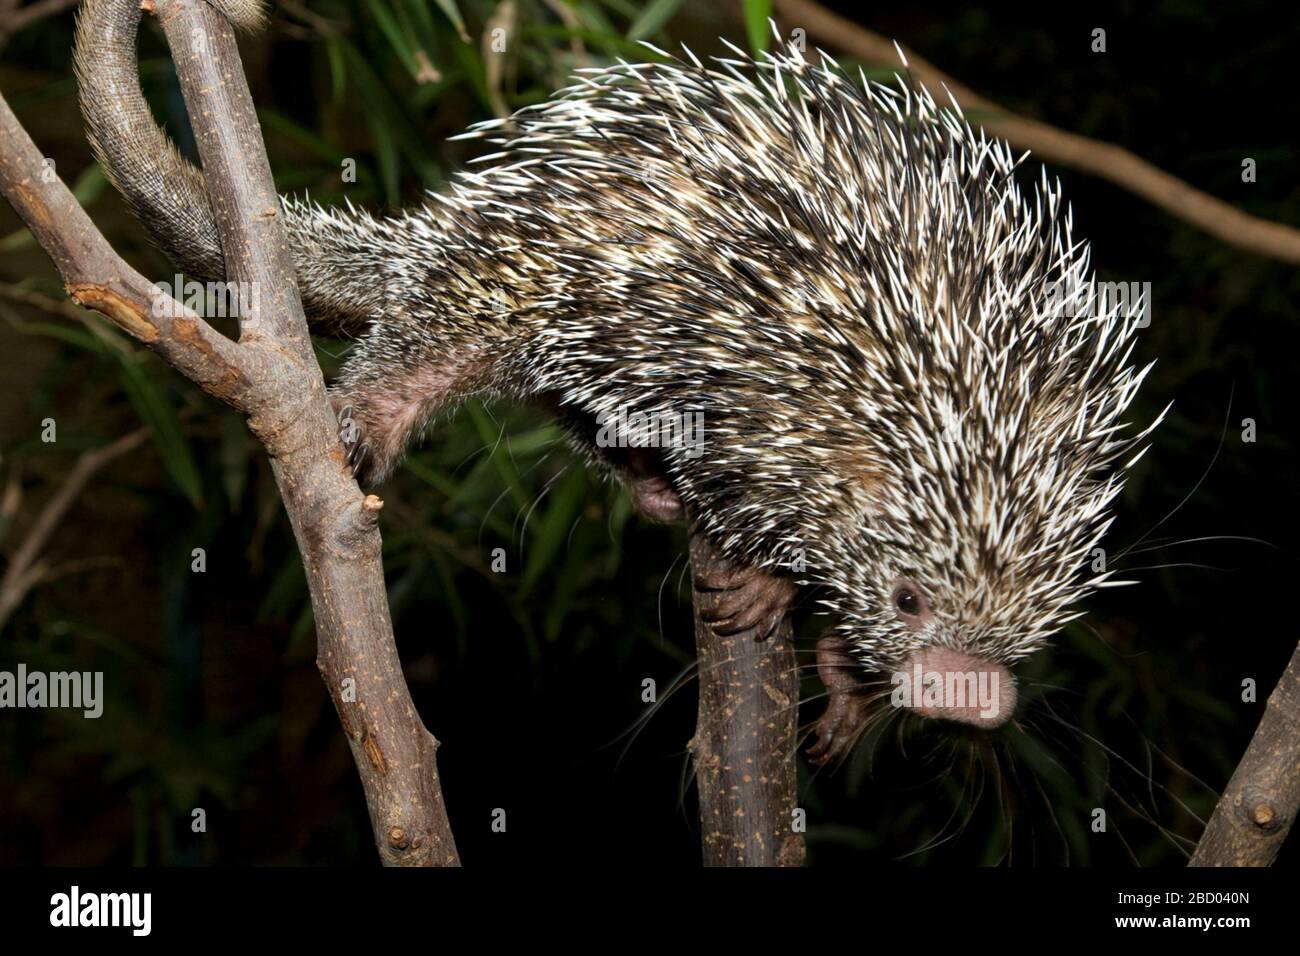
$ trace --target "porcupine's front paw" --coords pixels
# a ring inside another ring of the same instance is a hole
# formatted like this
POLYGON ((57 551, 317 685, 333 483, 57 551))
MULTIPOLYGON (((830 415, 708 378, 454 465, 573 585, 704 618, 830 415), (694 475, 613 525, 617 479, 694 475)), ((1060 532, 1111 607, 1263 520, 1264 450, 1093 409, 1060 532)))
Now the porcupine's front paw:
POLYGON ((766 640, 773 632, 789 610, 797 590, 791 579, 761 570, 736 564, 714 555, 707 561, 693 563, 693 585, 700 619, 711 625, 718 635, 729 636, 751 629, 757 629, 756 640, 766 640))
POLYGON ((842 758, 848 753, 868 715, 868 706, 863 686, 858 678, 860 666, 847 652, 847 643, 839 636, 829 635, 819 640, 816 649, 818 674, 828 692, 828 706, 814 728, 819 740, 807 751, 808 760, 817 766, 842 758))

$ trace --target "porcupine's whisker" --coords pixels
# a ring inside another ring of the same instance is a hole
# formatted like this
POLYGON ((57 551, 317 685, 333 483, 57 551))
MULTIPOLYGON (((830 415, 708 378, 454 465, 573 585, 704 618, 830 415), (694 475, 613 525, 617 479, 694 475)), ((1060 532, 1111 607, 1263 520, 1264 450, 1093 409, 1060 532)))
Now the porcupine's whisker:
MULTIPOLYGON (((1143 735, 1147 745, 1157 753, 1167 764, 1190 780, 1196 783, 1217 799, 1220 794, 1218 790, 1210 785, 1168 754, 1161 748, 1143 735)), ((1204 825, 1205 821, 1201 821, 1199 817, 1195 818, 1204 825)), ((1134 730, 1138 729, 1134 723, 1134 730)))
MULTIPOLYGON (((1145 776, 1149 782, 1163 791, 1194 819, 1203 825, 1205 821, 1187 806, 1169 788, 1150 779, 1150 775, 1145 775, 1111 747, 1060 716, 1044 697, 1042 701, 1048 712, 1048 716, 1061 726, 1111 755, 1124 766, 1140 776, 1145 776)), ((1211 795, 1218 796, 1218 791, 1193 774, 1151 742, 1146 736, 1130 719, 1129 723, 1142 739, 1145 746, 1156 751, 1173 767, 1186 776, 1206 789, 1211 795)))
MULTIPOLYGON (((854 731, 853 737, 834 761, 814 767, 806 785, 810 788, 824 770, 840 770, 865 745, 868 767, 874 764, 874 752, 890 720, 901 709, 892 707, 879 707, 873 706, 890 696, 890 691, 882 691, 868 697, 866 704, 870 709, 860 725, 854 731), (879 732, 873 740, 870 735, 878 728, 879 732)), ((797 749, 802 750, 816 728, 819 720, 813 720, 801 730, 797 749)), ((827 692, 820 696, 829 696, 827 692)), ((800 796, 806 795, 807 789, 800 796)))
MULTIPOLYGON (((495 509, 510 493, 510 487, 506 486, 500 493, 485 512, 481 521, 478 537, 480 544, 488 521, 495 509)), ((526 477, 539 467, 555 453, 553 447, 521 473, 516 465, 515 471, 522 477, 526 477)), ((486 458, 491 458, 500 446, 506 435, 506 427, 503 423, 496 441, 487 452, 486 458)), ((532 508, 536 505, 552 484, 572 466, 571 461, 554 477, 548 482, 542 492, 534 502, 532 508)), ((476 451, 467 456, 466 461, 482 456, 488 445, 483 445, 476 451)), ((512 536, 518 526, 519 514, 518 511, 512 524, 512 536)), ((522 534, 519 539, 522 550, 522 534)), ((514 462, 513 454, 510 461, 514 462)))
POLYGON ((1207 478, 1218 459, 1224 444, 1231 414, 1231 408, 1235 385, 1235 381, 1230 388, 1230 392, 1221 433, 1217 447, 1208 465, 1194 486, 1176 506, 1131 544, 1119 552, 1113 560, 1120 560, 1131 550, 1139 544, 1177 512, 1193 497, 1207 478))
POLYGON ((972 790, 972 799, 969 811, 960 831, 965 833, 991 786, 996 797, 1003 777, 996 750, 991 741, 976 738, 969 741, 969 750, 966 756, 966 766, 974 768, 977 775, 977 784, 972 790))
POLYGON ((648 709, 634 720, 632 724, 602 747, 612 747, 620 740, 628 738, 626 743, 615 762, 613 772, 617 773, 636 740, 662 706, 678 692, 696 678, 697 664, 691 664, 676 676, 662 694, 657 695, 656 699, 648 709))
MULTIPOLYGON (((697 660, 676 676, 665 691, 657 696, 655 702, 626 729, 602 747, 612 746, 620 740, 630 736, 615 765, 616 771, 641 733, 649 722, 670 699, 691 683, 698 680, 701 671, 697 660)), ((773 712, 775 716, 828 695, 829 692, 802 698, 773 712)), ((784 671, 783 674, 796 673, 800 671, 815 671, 816 663, 802 665, 798 664, 784 671)), ((734 662, 733 658, 713 662, 712 669, 734 662)), ((705 669, 703 673, 708 673, 710 669, 705 669)))
MULTIPOLYGON (((1039 748, 1042 757, 1048 761, 1069 778, 1073 779, 1073 774, 1057 759, 1052 750, 1036 739, 1030 731, 1038 728, 1031 721, 1027 720, 1017 726, 1026 742, 1039 748)), ((1044 790, 1036 774, 1031 771, 1030 775, 1062 838, 1062 845, 1065 850, 1068 864, 1070 853, 1068 840, 1060 824, 1050 799, 1044 790)), ((1105 776, 1094 773, 1093 775, 1107 791, 1113 790, 1105 776)), ((1132 858, 1135 865, 1141 865, 1125 842, 1125 848, 1132 858)), ((1135 814, 1141 818, 1142 814, 1135 814)))
POLYGON ((658 627, 658 631, 661 641, 665 640, 664 628, 663 607, 664 589, 678 561, 682 560, 685 555, 678 554, 674 558, 672 562, 662 578, 657 592, 656 605, 658 627))
POLYGON ((1238 542, 1258 544, 1276 550, 1280 550, 1279 546, 1267 540, 1250 536, 1234 535, 1211 535, 1180 539, 1160 539, 1149 542, 1145 547, 1128 549, 1124 554, 1141 554, 1166 548, 1198 543, 1217 542, 1238 542))
MULTIPOLYGON (((958 816, 966 795, 967 789, 973 785, 969 774, 961 774, 961 790, 956 801, 952 812, 936 834, 930 840, 918 847, 896 858, 898 860, 906 859, 944 844, 960 835, 960 827, 951 834, 947 834, 949 827, 958 816)), ((942 778, 948 778, 956 760, 956 753, 954 747, 954 753, 947 766, 941 774, 942 778)))
POLYGON ((1070 846, 1067 835, 1056 813, 1055 809, 1043 788, 1041 782, 1035 774, 1030 773, 1029 775, 1042 802, 1047 811, 1060 838, 1064 856, 1064 865, 1069 866, 1071 857, 1070 846))
MULTIPOLYGON (((1158 788, 1192 818, 1204 826, 1206 822, 1188 806, 1178 795, 1167 786, 1153 781, 1150 774, 1145 774, 1138 768, 1111 747, 1076 725, 1060 717, 1047 703, 1048 715, 1061 726, 1097 747, 1109 758, 1113 759, 1148 783, 1148 788, 1152 785, 1158 788)), ((1159 825, 1152 819, 1152 824, 1159 825)), ((1153 804, 1152 811, 1156 810, 1153 804)))
MULTIPOLYGON (((1019 781, 1010 751, 1004 744, 999 743, 993 750, 992 756, 995 768, 995 795, 998 807, 998 813, 1006 838, 1006 844, 996 863, 1000 865, 1005 863, 1009 868, 1014 862, 1014 812, 1010 804, 1009 777, 1013 776, 1019 781), (1000 746, 1007 755, 1008 773, 1003 773, 1001 766, 1001 761, 997 761, 997 750, 1000 746)), ((1035 854, 1032 862, 1036 862, 1036 850, 1032 838, 1034 827, 1032 817, 1030 821, 1031 833, 1031 849, 1035 854)))
MULTIPOLYGON (((1009 777, 1015 780, 1017 792, 1035 792, 1047 812, 1053 828, 1059 839, 1064 857, 1064 865, 1069 866, 1071 856, 1068 838, 1052 803, 1044 789, 1038 775, 1029 767, 1026 774, 1034 789, 1027 791, 1020 770, 1021 761, 1007 739, 1003 739, 997 743, 1005 759, 1009 777)), ((1011 805, 1011 792, 1008 787, 1000 796, 1005 802, 1004 824, 1007 828, 1009 844, 1007 857, 1010 865, 1011 847, 1014 843, 1016 818, 1011 805)), ((1030 830, 1030 849, 1033 857, 1030 863, 1037 864, 1038 856, 1037 826, 1035 814, 1026 813, 1022 816, 1027 820, 1030 830)), ((1018 719, 1012 722, 1012 730, 1027 738, 1031 730, 1025 719, 1018 719)))
MULTIPOLYGON (((629 727, 603 746, 608 747, 631 735, 616 763, 615 771, 626 756, 636 739, 660 709, 670 699, 691 683, 699 680, 701 671, 697 660, 677 675, 666 690, 657 696, 655 702, 642 714, 637 717, 629 727)), ((799 700, 772 713, 777 714, 796 708, 808 700, 816 700, 816 696, 799 700)), ((805 668, 810 668, 816 665, 797 665, 783 673, 787 674, 805 668)), ((715 661, 712 667, 719 667, 732 662, 729 660, 715 661)), ((683 749, 681 753, 688 756, 687 750, 683 749)), ((709 673, 707 668, 703 673, 709 673)))
POLYGON ((1157 570, 1185 568, 1207 570, 1224 573, 1231 573, 1240 569, 1234 568, 1228 568, 1191 562, 1170 562, 1166 563, 1135 567, 1125 567, 1120 569, 1126 574, 1157 570))
MULTIPOLYGON (((963 835, 967 830, 984 797, 990 775, 990 771, 983 757, 984 747, 977 741, 972 740, 970 745, 971 751, 969 759, 976 767, 978 774, 977 786, 972 789, 972 796, 969 810, 966 817, 963 821, 957 836, 963 835)), ((995 787, 1001 782, 1001 771, 997 761, 995 752, 990 752, 990 756, 993 762, 993 769, 992 773, 995 787)))
MULTIPOLYGON (((1110 783, 1109 776, 1110 759, 1109 754, 1101 753, 1109 774, 1098 774, 1089 767, 1088 771, 1115 800, 1136 817, 1154 827, 1179 852, 1183 852, 1182 848, 1166 829, 1142 808, 1130 804, 1110 783)), ((1141 866, 1141 862, 1123 833, 1118 821, 1112 814, 1108 814, 1108 823, 1134 866, 1141 866)), ((1048 750, 1044 750, 1043 756, 1064 773, 1069 774, 1065 767, 1048 750)), ((1032 736, 1026 734, 1026 740, 1037 743, 1032 736)))
POLYGON ((550 491, 554 484, 564 476, 572 465, 571 463, 561 468, 555 475, 546 482, 529 507, 523 514, 523 522, 519 525, 519 515, 516 516, 515 523, 518 528, 518 549, 521 561, 523 559, 527 526, 533 512, 550 491))
MULTIPOLYGON (((1014 865, 1014 855, 1017 817, 1014 803, 1015 795, 1024 789, 1016 755, 1007 739, 1003 737, 998 746, 1004 758, 999 764, 999 773, 1004 762, 1008 770, 1002 774, 1003 785, 999 792, 1003 823, 1006 832, 1007 846, 1003 858, 1008 866, 1014 865), (1013 779, 1017 788, 1012 790, 1010 784, 1013 779)), ((1030 831, 1029 840, 1031 855, 1031 865, 1037 865, 1038 859, 1037 837, 1038 829, 1037 822, 1033 814, 1024 814, 1028 821, 1030 831)), ((1031 772, 1030 776, 1041 797, 1047 801, 1036 775, 1031 772)), ((1064 836, 1054 812, 1049 806, 1049 813, 1058 833, 1064 836)))
MULTIPOLYGON (((1123 766, 1144 778, 1149 786, 1154 782, 1114 750, 1056 714, 1049 705, 1044 701, 1048 714, 1058 726, 1068 730, 1098 747, 1108 772, 1104 775, 1096 772, 1084 764, 1085 771, 1092 775, 1122 806, 1140 820, 1152 826, 1179 853, 1188 856, 1187 848, 1195 846, 1195 841, 1177 834, 1159 822, 1155 815, 1159 810, 1153 805, 1150 812, 1139 803, 1135 804, 1124 797, 1109 779, 1109 768, 1112 757, 1123 766)), ((1196 820, 1200 819, 1179 797, 1161 783, 1156 785, 1196 820)), ((1113 815, 1107 818, 1114 827, 1117 835, 1136 865, 1141 865, 1125 840, 1113 815)), ((1044 755, 1064 772, 1065 768, 1052 756, 1050 751, 1044 751, 1044 755)), ((1025 739, 1032 741, 1032 736, 1025 739)))
POLYGON ((963 761, 963 779, 969 781, 969 797, 967 797, 967 787, 965 783, 954 807, 954 818, 963 805, 969 806, 960 822, 951 835, 943 842, 953 842, 959 840, 966 831, 983 798, 987 777, 987 772, 982 760, 977 755, 978 743, 973 740, 968 742, 969 752, 963 756, 959 752, 959 742, 953 740, 951 744, 952 759, 949 764, 950 771, 960 757, 963 761))

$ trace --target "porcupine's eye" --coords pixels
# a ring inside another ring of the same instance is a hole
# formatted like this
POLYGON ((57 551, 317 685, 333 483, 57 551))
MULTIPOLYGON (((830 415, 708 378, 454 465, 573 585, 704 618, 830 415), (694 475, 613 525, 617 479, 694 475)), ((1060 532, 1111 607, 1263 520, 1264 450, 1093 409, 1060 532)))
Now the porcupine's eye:
POLYGON ((928 610, 928 605, 924 597, 918 588, 910 582, 900 582, 893 590, 891 601, 901 617, 912 622, 920 622, 928 610))

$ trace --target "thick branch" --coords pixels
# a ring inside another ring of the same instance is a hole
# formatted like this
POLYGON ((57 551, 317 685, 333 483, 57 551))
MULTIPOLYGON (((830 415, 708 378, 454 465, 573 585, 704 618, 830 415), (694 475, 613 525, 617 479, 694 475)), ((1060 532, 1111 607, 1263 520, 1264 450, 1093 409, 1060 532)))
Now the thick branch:
POLYGON ((396 865, 456 865, 458 859, 436 774, 436 742, 415 711, 396 651, 382 569, 377 515, 383 503, 371 495, 364 498, 344 463, 335 420, 312 349, 268 162, 232 29, 222 16, 200 0, 167 0, 160 13, 189 113, 221 239, 229 279, 252 284, 257 312, 241 317, 241 353, 275 373, 256 377, 249 397, 250 427, 266 446, 306 567, 317 629, 318 664, 345 729, 362 782, 381 860, 396 865))
POLYGON ((735 566, 722 557, 703 534, 692 533, 690 542, 699 680, 699 707, 696 733, 689 746, 693 755, 699 799, 704 862, 708 866, 800 866, 804 858, 802 828, 796 829, 796 744, 799 679, 787 612, 794 589, 789 582, 749 568, 735 566))
POLYGON ((1269 699, 1262 718, 1249 745, 1209 821, 1189 865, 1196 866, 1271 866, 1300 809, 1300 650, 1299 646, 1269 699))
MULTIPOLYGON (((1030 150, 1041 160, 1053 162, 1105 179, 1231 245, 1289 263, 1300 263, 1300 229, 1251 216, 1177 178, 1115 144, 1091 139, 1006 111, 909 50, 905 51, 911 76, 929 89, 939 104, 946 103, 945 85, 964 110, 989 114, 978 123, 991 134, 1003 138, 1017 148, 1030 150)), ((775 8, 788 25, 805 29, 809 36, 831 48, 844 51, 864 61, 885 64, 898 64, 898 55, 892 42, 812 0, 776 0, 775 8)))
POLYGON ((235 344, 156 289, 117 256, 55 175, 0 97, 0 188, 53 260, 74 300, 99 311, 211 393, 246 413, 252 430, 265 446, 303 557, 318 631, 318 664, 340 716, 361 777, 381 860, 398 865, 456 865, 458 858, 442 800, 435 760, 437 743, 422 724, 410 698, 395 648, 382 569, 377 497, 363 497, 347 468, 321 374, 313 356, 259 129, 230 26, 201 0, 169 0, 163 18, 200 152, 232 279, 252 284, 254 311, 241 317, 241 341, 235 344))
POLYGON ((0 96, 0 190, 54 262, 72 299, 103 314, 122 330, 151 348, 177 369, 222 401, 237 406, 248 385, 241 369, 237 346, 168 296, 160 296, 153 285, 117 255, 43 157, 0 96))

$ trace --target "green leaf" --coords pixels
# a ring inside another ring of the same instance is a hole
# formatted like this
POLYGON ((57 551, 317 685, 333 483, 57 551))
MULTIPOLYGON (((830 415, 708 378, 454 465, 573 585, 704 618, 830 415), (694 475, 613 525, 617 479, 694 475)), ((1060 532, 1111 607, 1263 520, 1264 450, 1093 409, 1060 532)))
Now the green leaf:
POLYGON ((466 29, 465 24, 455 0, 435 0, 438 6, 454 26, 461 40, 467 44, 471 43, 471 39, 466 29))
POLYGON ((304 147, 330 164, 339 164, 345 157, 345 153, 315 133, 274 110, 263 109, 258 111, 259 119, 264 129, 277 133, 304 147))
POLYGON ((196 509, 202 507, 202 482, 189 444, 184 436, 175 410, 160 388, 137 362, 124 361, 119 365, 123 387, 140 416, 152 430, 155 447, 167 471, 196 509))
POLYGON ((107 180, 100 166, 96 163, 92 163, 83 170, 72 187, 72 191, 79 203, 83 208, 91 204, 103 190, 107 184, 107 180))
MULTIPOLYGON (((637 16, 638 10, 637 6, 629 0, 601 0, 602 4, 615 11, 629 20, 633 19, 637 16)), ((592 6, 589 4, 578 4, 579 8, 592 6)), ((594 14, 599 12, 593 8, 591 12, 594 14)))
POLYGON ((419 72, 418 66, 413 50, 408 41, 407 35, 402 31, 392 13, 380 0, 367 0, 367 4, 376 21, 407 70, 414 76, 419 72))
POLYGON ((91 333, 73 328, 69 326, 43 322, 29 322, 14 320, 10 324, 14 329, 24 334, 48 337, 97 354, 103 354, 105 350, 101 342, 91 333))
POLYGON ((239 415, 231 413, 221 415, 221 425, 219 455, 221 466, 221 477, 230 510, 235 513, 239 512, 249 473, 249 436, 247 428, 239 415))
POLYGON ((742 0, 742 9, 749 45, 754 54, 766 51, 769 47, 772 36, 769 20, 772 14, 772 0, 742 0))
POLYGON ((657 33, 670 21, 681 5, 681 0, 651 0, 632 24, 628 31, 628 38, 632 40, 640 40, 657 33))
POLYGON ((537 532, 533 539, 527 541, 525 565, 517 596, 522 599, 551 567, 553 561, 567 542, 570 529, 585 501, 587 486, 586 474, 577 467, 570 469, 548 494, 549 504, 537 525, 537 532))
POLYGON ((394 205, 399 205, 400 164, 398 150, 426 182, 437 182, 442 173, 428 155, 427 144, 414 126, 411 118, 403 111, 386 85, 374 71, 361 51, 346 41, 340 41, 348 57, 354 78, 363 102, 367 104, 366 118, 375 139, 377 157, 387 201, 394 205))
POLYGON ((517 467, 509 459, 508 448, 503 432, 497 427, 481 404, 477 402, 469 402, 465 407, 476 427, 482 440, 486 443, 490 452, 489 458, 508 487, 517 506, 523 508, 529 506, 532 497, 521 481, 517 467))
POLYGON ((337 105, 342 103, 346 87, 347 75, 346 68, 345 51, 340 43, 333 38, 329 38, 326 43, 326 51, 330 67, 331 79, 331 98, 333 103, 337 105))

